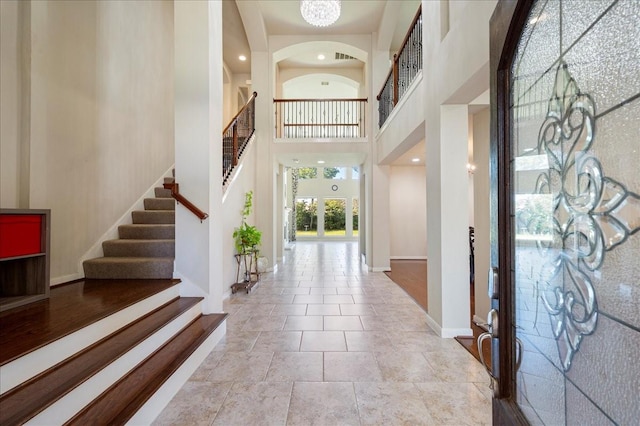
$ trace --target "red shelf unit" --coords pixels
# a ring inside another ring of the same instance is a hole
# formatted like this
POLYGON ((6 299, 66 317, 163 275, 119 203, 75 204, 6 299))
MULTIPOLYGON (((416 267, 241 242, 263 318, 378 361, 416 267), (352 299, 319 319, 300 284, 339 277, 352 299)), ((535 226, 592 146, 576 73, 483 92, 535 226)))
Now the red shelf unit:
POLYGON ((6 310, 44 299, 49 298, 49 257, 50 235, 50 210, 20 209, 0 209, 0 311, 6 310))

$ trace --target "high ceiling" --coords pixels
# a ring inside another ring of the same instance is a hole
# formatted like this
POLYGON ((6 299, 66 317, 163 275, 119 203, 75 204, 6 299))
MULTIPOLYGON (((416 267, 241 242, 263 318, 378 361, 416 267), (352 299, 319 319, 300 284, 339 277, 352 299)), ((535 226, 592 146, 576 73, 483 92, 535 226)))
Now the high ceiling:
MULTIPOLYGON (((233 74, 251 74, 250 46, 243 22, 243 18, 256 27, 263 24, 267 35, 297 36, 348 35, 383 33, 378 40, 383 39, 390 52, 397 52, 421 2, 420 0, 342 0, 341 15, 336 23, 326 28, 315 27, 305 22, 300 13, 298 0, 223 0, 223 37, 224 61, 233 74), (245 55, 248 59, 243 62, 237 59, 239 55, 245 55)), ((325 45, 314 43, 314 51, 303 51, 278 63, 281 69, 288 68, 359 68, 364 65, 360 60, 352 59, 336 58, 336 53, 349 53, 336 51, 336 43, 327 41, 325 45), (326 56, 324 60, 317 59, 320 52, 326 56)), ((326 166, 340 166, 361 164, 367 155, 361 152, 325 152, 321 154, 310 152, 283 152, 275 154, 280 163, 291 167, 316 166, 319 159, 326 161, 326 166)), ((398 165, 424 165, 424 143, 420 143, 392 164, 398 165), (420 157, 420 163, 415 163, 410 160, 420 157)))
MULTIPOLYGON (((268 35, 322 35, 371 34, 379 31, 385 13, 395 15, 389 50, 397 51, 420 4, 420 0, 341 0, 341 15, 336 23, 326 28, 315 27, 305 22, 300 13, 298 0, 223 0, 224 50, 224 61, 233 73, 250 73, 250 47, 236 2, 251 3, 251 9, 261 17, 268 35), (238 59, 238 55, 245 55, 248 59, 243 62, 238 59)), ((315 54, 289 58, 283 66, 319 66, 315 54)), ((341 66, 353 66, 352 61, 340 61, 341 66)), ((336 66, 335 61, 327 61, 324 66, 336 66)), ((327 59, 334 58, 335 51, 327 53, 327 59)))

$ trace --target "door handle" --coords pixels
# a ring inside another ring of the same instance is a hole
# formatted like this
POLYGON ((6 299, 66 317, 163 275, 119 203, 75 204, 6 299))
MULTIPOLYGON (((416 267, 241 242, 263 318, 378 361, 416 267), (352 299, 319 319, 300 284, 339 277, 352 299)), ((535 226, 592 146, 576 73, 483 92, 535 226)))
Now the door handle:
POLYGON ((490 386, 489 386, 492 390, 495 397, 499 396, 498 395, 498 380, 496 376, 492 372, 488 366, 484 357, 483 350, 483 342, 487 339, 493 339, 491 332, 484 332, 478 336, 477 344, 480 361, 490 378, 490 386))
POLYGON ((491 380, 490 387, 494 391, 494 396, 498 396, 498 385, 497 387, 498 379, 492 372, 488 366, 484 357, 483 350, 483 342, 487 339, 499 338, 498 317, 498 312, 495 308, 489 311, 487 318, 488 331, 483 333, 478 337, 477 344, 480 361, 484 367, 491 380))

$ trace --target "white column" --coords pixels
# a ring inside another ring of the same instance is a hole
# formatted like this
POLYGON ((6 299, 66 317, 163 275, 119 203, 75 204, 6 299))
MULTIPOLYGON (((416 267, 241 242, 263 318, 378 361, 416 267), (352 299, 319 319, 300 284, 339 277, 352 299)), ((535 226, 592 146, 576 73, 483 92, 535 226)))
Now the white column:
POLYGON ((430 121, 426 123, 427 142, 426 146, 427 172, 427 232, 429 237, 427 242, 428 264, 428 313, 431 324, 442 337, 453 337, 457 335, 470 334, 470 314, 468 226, 468 176, 466 167, 468 155, 468 105, 444 105, 430 117, 439 117, 439 122, 430 121))
POLYGON ((346 196, 345 211, 345 220, 346 238, 353 238, 353 212, 352 214, 353 206, 353 197, 349 195, 346 196))
POLYGON ((373 164, 370 179, 372 191, 369 191, 371 202, 371 209, 369 213, 371 232, 369 232, 367 237, 371 244, 371 250, 367 256, 368 265, 371 271, 379 271, 390 270, 390 230, 389 179, 390 167, 383 165, 377 165, 373 164))
POLYGON ((276 176, 274 163, 271 150, 271 146, 273 135, 272 114, 273 102, 269 54, 265 52, 252 52, 252 89, 258 93, 255 109, 256 148, 256 179, 254 195, 254 211, 256 227, 262 232, 261 254, 269 259, 270 267, 276 264, 277 256, 276 241, 278 234, 276 228, 276 215, 280 215, 280 210, 276 206, 276 176))
POLYGON ((175 154, 176 180, 180 185, 180 192, 197 206, 208 213, 210 217, 203 222, 182 206, 178 205, 176 211, 176 276, 182 279, 181 295, 205 296, 204 313, 222 312, 222 221, 215 218, 222 214, 221 165, 220 160, 223 110, 222 63, 222 12, 221 3, 216 1, 207 2, 185 0, 174 3, 175 77, 175 154))

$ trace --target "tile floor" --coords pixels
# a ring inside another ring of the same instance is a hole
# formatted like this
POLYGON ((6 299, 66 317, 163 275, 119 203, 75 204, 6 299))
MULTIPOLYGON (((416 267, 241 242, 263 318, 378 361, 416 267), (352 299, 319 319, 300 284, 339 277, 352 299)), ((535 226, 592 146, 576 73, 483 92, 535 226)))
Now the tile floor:
POLYGON ((360 265, 357 244, 348 242, 300 243, 287 252, 275 272, 266 274, 250 294, 239 292, 223 303, 228 314, 227 334, 155 421, 155 425, 479 425, 491 423, 491 400, 487 376, 482 366, 453 339, 440 339, 427 325, 425 312, 383 273, 370 273, 360 265))

